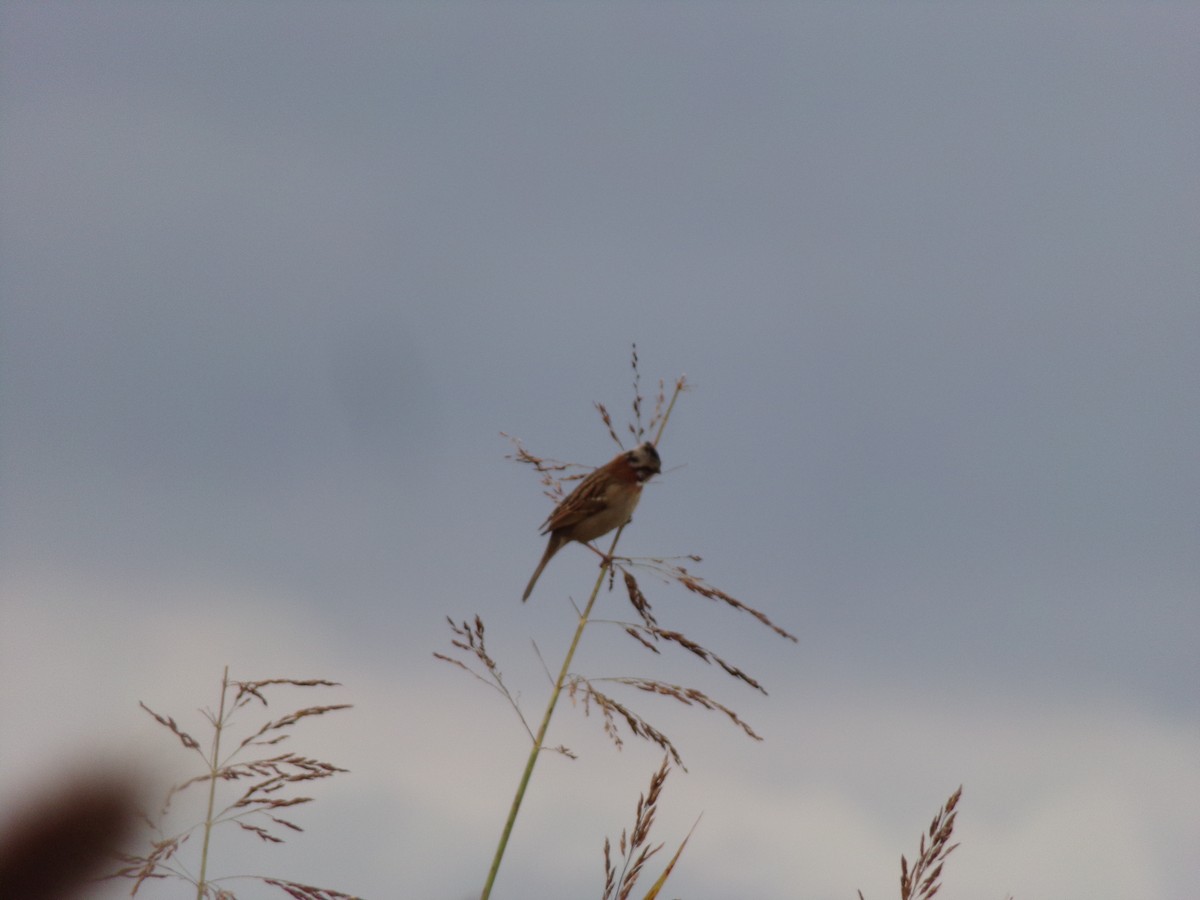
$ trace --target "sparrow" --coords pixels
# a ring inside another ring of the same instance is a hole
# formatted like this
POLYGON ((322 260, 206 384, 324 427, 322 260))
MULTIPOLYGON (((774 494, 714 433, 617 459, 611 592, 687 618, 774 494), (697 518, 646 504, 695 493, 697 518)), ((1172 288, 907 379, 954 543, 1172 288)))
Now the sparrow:
POLYGON ((629 522, 640 497, 643 483, 661 471, 661 461, 654 445, 648 442, 624 452, 585 477, 568 496, 559 503, 539 530, 541 534, 550 534, 547 547, 523 594, 522 601, 527 601, 546 564, 569 541, 587 543, 629 522))

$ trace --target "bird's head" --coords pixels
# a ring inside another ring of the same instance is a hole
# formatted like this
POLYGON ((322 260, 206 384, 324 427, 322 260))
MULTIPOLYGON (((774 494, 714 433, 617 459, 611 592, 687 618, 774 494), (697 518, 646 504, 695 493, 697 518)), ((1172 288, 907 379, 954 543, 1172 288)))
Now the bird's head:
POLYGON ((638 481, 644 482, 654 475, 661 472, 661 462, 655 446, 651 442, 647 442, 626 452, 626 460, 637 475, 638 481))

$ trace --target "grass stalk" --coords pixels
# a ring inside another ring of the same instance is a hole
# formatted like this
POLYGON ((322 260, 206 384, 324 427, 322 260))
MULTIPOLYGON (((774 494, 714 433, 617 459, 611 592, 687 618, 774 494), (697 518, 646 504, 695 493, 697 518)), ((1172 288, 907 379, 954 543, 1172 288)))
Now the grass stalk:
POLYGON ((686 383, 683 375, 676 382, 669 404, 659 423, 659 427, 654 439, 655 447, 659 444, 664 431, 679 394, 684 390, 686 383))
POLYGON ((215 802, 216 785, 220 766, 220 742, 224 720, 225 699, 228 687, 228 666, 224 667, 222 679, 222 686, 218 712, 214 724, 214 733, 210 766, 209 789, 197 886, 197 900, 204 900, 206 889, 206 871, 211 832, 214 824, 213 818, 215 802))
POLYGON ((611 563, 610 561, 625 526, 621 526, 615 535, 606 560, 601 564, 600 571, 586 606, 580 616, 577 627, 555 683, 520 781, 481 895, 481 900, 488 900, 529 782, 543 746, 552 716, 562 689, 569 674, 570 666, 611 563))

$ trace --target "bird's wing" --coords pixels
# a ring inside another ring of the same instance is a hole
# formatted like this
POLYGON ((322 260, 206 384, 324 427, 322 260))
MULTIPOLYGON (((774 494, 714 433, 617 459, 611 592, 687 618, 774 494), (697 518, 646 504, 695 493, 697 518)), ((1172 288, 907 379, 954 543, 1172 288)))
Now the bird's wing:
POLYGON ((570 527, 604 510, 608 504, 602 485, 604 480, 601 469, 597 469, 587 476, 554 510, 540 529, 543 534, 563 528, 570 527))

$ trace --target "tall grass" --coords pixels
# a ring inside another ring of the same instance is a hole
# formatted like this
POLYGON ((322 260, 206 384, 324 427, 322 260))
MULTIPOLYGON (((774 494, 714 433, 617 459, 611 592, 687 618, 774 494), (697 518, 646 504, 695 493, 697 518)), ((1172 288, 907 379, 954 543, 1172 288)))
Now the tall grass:
MULTIPOLYGON (((900 900, 931 900, 941 888, 940 880, 947 857, 959 845, 950 843, 957 814, 957 806, 962 794, 961 785, 948 799, 935 816, 927 830, 920 838, 918 851, 911 868, 905 856, 901 855, 900 868, 900 900)), ((858 893, 859 900, 865 900, 860 889, 858 893)))
MULTIPOLYGON (((233 877, 215 878, 209 874, 211 839, 214 829, 235 826, 266 844, 283 843, 282 833, 304 831, 293 819, 292 811, 314 799, 294 793, 297 787, 348 771, 334 765, 293 752, 276 752, 276 748, 290 739, 291 731, 302 721, 350 708, 348 704, 305 706, 237 733, 233 727, 236 717, 249 706, 269 706, 267 697, 285 686, 310 690, 337 686, 337 682, 280 678, 252 681, 231 681, 227 666, 223 672, 216 710, 202 712, 211 730, 207 749, 171 717, 157 713, 143 703, 142 708, 175 737, 197 762, 198 774, 171 786, 157 811, 145 817, 153 835, 145 852, 120 854, 123 865, 112 877, 132 880, 131 896, 149 880, 174 879, 193 886, 196 900, 237 900, 229 885, 233 877), (204 816, 181 829, 167 829, 168 816, 183 796, 193 796, 195 788, 205 788, 203 796, 204 816), (232 798, 223 798, 218 786, 235 783, 245 786, 232 798), (201 844, 195 857, 187 856, 185 844, 198 833, 201 844)), ((297 900, 353 900, 350 894, 271 876, 236 876, 272 886, 297 900)))
MULTIPOLYGON (((682 754, 673 740, 629 702, 616 697, 611 688, 621 688, 673 699, 691 707, 722 713, 749 737, 761 740, 751 726, 731 707, 696 689, 665 680, 625 676, 598 677, 572 671, 572 662, 589 625, 618 626, 641 647, 659 657, 664 647, 675 646, 707 664, 715 665, 737 681, 765 694, 763 686, 738 666, 686 636, 681 630, 660 626, 648 595, 637 576, 647 571, 663 582, 676 584, 688 592, 745 613, 780 636, 795 643, 796 637, 772 622, 767 615, 708 583, 680 563, 700 563, 700 556, 632 558, 615 555, 625 528, 619 527, 604 552, 594 548, 601 558, 600 567, 578 619, 536 730, 531 728, 485 645, 483 620, 477 614, 472 622, 449 620, 454 636, 450 644, 462 659, 440 653, 434 655, 467 671, 499 691, 518 712, 532 742, 481 893, 482 900, 490 898, 536 763, 546 746, 550 723, 564 691, 587 713, 598 711, 606 734, 620 747, 624 733, 652 742, 664 750, 677 766, 684 768, 682 754), (603 588, 614 591, 618 575, 635 617, 626 622, 593 622, 592 613, 603 588)), ((642 426, 643 401, 636 346, 631 360, 634 375, 633 418, 627 429, 638 444, 652 431, 655 447, 660 445, 677 400, 688 387, 685 377, 678 378, 668 401, 662 380, 648 425, 642 426)), ((564 462, 536 455, 515 440, 512 459, 535 468, 552 501, 558 502, 565 494, 564 483, 584 475, 567 475, 574 467, 564 462)), ((611 438, 623 448, 611 415, 603 404, 597 403, 596 408, 611 438)), ((557 747, 558 751, 573 756, 569 748, 557 747)))

